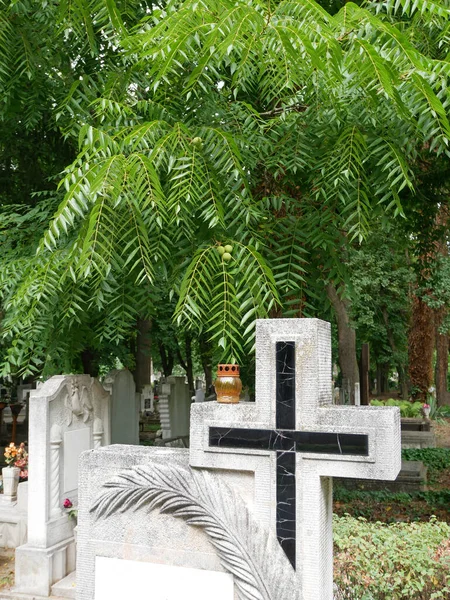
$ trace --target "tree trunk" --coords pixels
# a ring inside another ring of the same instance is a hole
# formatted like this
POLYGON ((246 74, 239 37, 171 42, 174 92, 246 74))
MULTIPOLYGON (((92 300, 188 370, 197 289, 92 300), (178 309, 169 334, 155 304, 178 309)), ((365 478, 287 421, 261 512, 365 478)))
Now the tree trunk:
POLYGON ((192 354, 192 338, 186 334, 185 339, 186 363, 187 369, 186 367, 186 371, 188 382, 188 384, 191 396, 195 395, 195 389, 193 373, 192 354))
POLYGON ((136 386, 136 390, 138 393, 142 392, 144 386, 151 384, 152 363, 151 358, 151 321, 144 319, 138 319, 137 324, 137 338, 135 358, 135 369, 133 374, 136 386))
POLYGON ((436 397, 438 406, 446 405, 450 405, 450 394, 447 387, 448 366, 449 346, 449 338, 448 333, 440 333, 439 329, 446 315, 446 308, 443 308, 435 312, 436 346, 436 364, 435 373, 436 397))
POLYGON ((397 359, 398 355, 398 351, 394 336, 389 321, 387 308, 384 306, 382 310, 383 318, 387 335, 388 341, 391 348, 399 379, 399 387, 400 397, 405 400, 408 399, 409 391, 405 365, 402 365, 397 359))
POLYGON ((385 363, 377 363, 376 375, 377 383, 376 390, 377 396, 388 392, 389 390, 388 380, 389 368, 389 364, 385 363))
POLYGON ((337 321, 338 331, 338 344, 339 364, 342 376, 342 386, 344 393, 348 395, 350 404, 355 404, 355 384, 359 382, 359 372, 356 354, 356 337, 355 330, 351 327, 348 312, 350 301, 341 298, 333 284, 329 283, 326 287, 328 297, 334 309, 337 321))
POLYGON ((432 365, 435 340, 434 314, 432 309, 420 298, 414 295, 412 307, 412 320, 408 338, 409 374, 414 394, 417 399, 426 402, 428 391, 432 383, 433 377, 432 365))
POLYGON ((166 378, 171 376, 173 370, 174 362, 174 357, 171 351, 169 350, 166 351, 164 344, 161 341, 159 344, 159 349, 161 360, 164 376, 166 378))
POLYGON ((186 361, 181 354, 179 347, 177 349, 177 353, 180 364, 186 372, 190 394, 192 397, 195 393, 195 389, 193 373, 192 354, 192 338, 186 334, 185 337, 185 345, 186 361))
POLYGON ((90 375, 92 377, 98 377, 99 371, 99 360, 98 353, 90 348, 87 348, 82 351, 81 356, 81 360, 83 368, 83 372, 90 375))
POLYGON ((210 394, 212 386, 212 353, 210 345, 204 336, 199 336, 199 344, 201 360, 204 373, 205 377, 205 381, 206 395, 210 394))
POLYGON ((369 405, 370 385, 369 379, 370 363, 370 346, 368 343, 364 343, 361 348, 360 371, 360 387, 361 405, 369 405))
MULTIPOLYGON (((440 329, 448 314, 447 305, 435 310, 435 329, 436 357, 435 380, 437 406, 450 405, 450 394, 447 386, 448 366, 449 344, 449 336, 447 331, 441 333, 440 329)), ((449 209, 447 205, 441 204, 438 215, 437 220, 438 225, 441 229, 441 238, 437 244, 437 251, 444 257, 448 257, 448 252, 447 235, 449 218, 448 213, 449 209)))

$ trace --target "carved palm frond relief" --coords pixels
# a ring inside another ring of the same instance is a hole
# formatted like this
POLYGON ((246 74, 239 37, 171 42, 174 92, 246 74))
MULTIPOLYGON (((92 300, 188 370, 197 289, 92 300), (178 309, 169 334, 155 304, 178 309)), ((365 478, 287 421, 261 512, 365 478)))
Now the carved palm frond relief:
POLYGON ((294 571, 273 533, 259 524, 252 515, 243 501, 227 484, 208 472, 154 464, 150 466, 137 466, 121 473, 113 480, 105 484, 106 491, 101 494, 91 509, 97 517, 107 517, 115 513, 143 509, 150 511, 158 508, 162 513, 170 513, 175 517, 182 518, 190 525, 202 528, 215 548, 224 568, 233 575, 239 595, 242 600, 293 600, 295 596, 295 576, 294 571))

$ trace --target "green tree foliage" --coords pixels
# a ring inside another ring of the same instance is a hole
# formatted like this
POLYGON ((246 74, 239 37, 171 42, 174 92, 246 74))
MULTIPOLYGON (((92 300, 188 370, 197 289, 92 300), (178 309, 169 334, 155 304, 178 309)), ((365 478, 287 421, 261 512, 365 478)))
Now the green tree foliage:
POLYGON ((363 246, 351 252, 348 266, 351 274, 349 283, 352 302, 352 318, 361 340, 370 343, 371 360, 372 364, 389 364, 391 369, 399 371, 399 366, 405 369, 408 361, 407 348, 407 336, 411 316, 408 298, 416 279, 410 263, 408 241, 399 228, 385 224, 373 230, 363 246))
POLYGON ((99 340, 120 341, 129 336, 138 315, 150 314, 148 291, 155 281, 165 282, 168 294, 176 298, 175 320, 180 327, 208 337, 219 347, 223 359, 231 360, 251 349, 255 319, 278 312, 292 314, 314 304, 309 275, 317 271, 334 280, 342 273, 342 248, 364 238, 379 215, 402 215, 402 197, 415 189, 417 176, 414 164, 424 153, 431 158, 447 155, 450 130, 448 119, 448 8, 444 3, 408 2, 368 4, 363 8, 349 2, 332 15, 313 0, 250 3, 242 0, 173 0, 158 8, 110 0, 105 2, 49 3, 41 8, 49 40, 57 40, 56 47, 44 43, 48 57, 27 62, 19 44, 24 31, 33 36, 26 20, 32 8, 25 2, 12 2, 2 16, 1 40, 13 35, 11 48, 0 42, 0 69, 11 83, 7 98, 26 93, 25 80, 45 74, 49 88, 66 73, 64 98, 54 102, 53 117, 70 140, 78 138, 78 156, 66 170, 59 191, 65 194, 33 258, 13 266, 16 284, 1 287, 4 308, 3 337, 9 349, 3 369, 38 370, 52 348, 60 348, 76 329, 87 327, 99 340), (233 249, 229 263, 217 251, 218 244, 230 244, 233 249))

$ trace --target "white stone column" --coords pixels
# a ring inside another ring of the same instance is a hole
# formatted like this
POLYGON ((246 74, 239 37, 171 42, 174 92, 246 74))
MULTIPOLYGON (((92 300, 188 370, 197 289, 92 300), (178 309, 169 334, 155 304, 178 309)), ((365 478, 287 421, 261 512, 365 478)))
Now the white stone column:
POLYGON ((57 425, 53 425, 50 434, 50 518, 56 518, 61 515, 60 496, 60 449, 62 442, 61 428, 57 425))
POLYGON ((171 385, 168 383, 164 383, 160 385, 159 402, 159 408, 160 420, 162 432, 162 439, 168 439, 172 437, 171 425, 170 412, 170 401, 171 385))
POLYGON ((297 501, 297 553, 298 577, 301 578, 302 600, 333 600, 333 570, 332 505, 332 478, 323 478, 319 476, 314 465, 308 465, 308 460, 297 457, 297 477, 302 480, 297 501))
POLYGON ((102 446, 103 430, 103 425, 101 419, 97 418, 94 419, 93 428, 93 435, 94 449, 98 449, 102 446))

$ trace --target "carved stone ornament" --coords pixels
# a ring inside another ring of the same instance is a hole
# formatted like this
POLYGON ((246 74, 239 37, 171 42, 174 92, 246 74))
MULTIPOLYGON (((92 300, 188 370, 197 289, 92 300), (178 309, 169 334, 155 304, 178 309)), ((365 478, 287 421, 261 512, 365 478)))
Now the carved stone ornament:
POLYGON ((69 426, 72 422, 74 417, 82 418, 83 422, 85 423, 91 419, 93 412, 93 407, 90 396, 90 392, 86 386, 82 387, 81 394, 79 388, 79 384, 76 379, 72 383, 71 393, 67 392, 67 395, 65 399, 65 405, 68 410, 67 415, 66 422, 69 426))
POLYGON ((146 508, 150 510, 158 508, 163 513, 170 513, 185 520, 187 524, 202 528, 215 548, 223 566, 233 577, 241 600, 292 600, 296 598, 295 573, 274 534, 257 522, 240 497, 223 481, 207 472, 155 464, 151 466, 138 466, 123 472, 104 486, 108 489, 98 497, 91 510, 97 517, 107 517, 115 513, 146 508))

